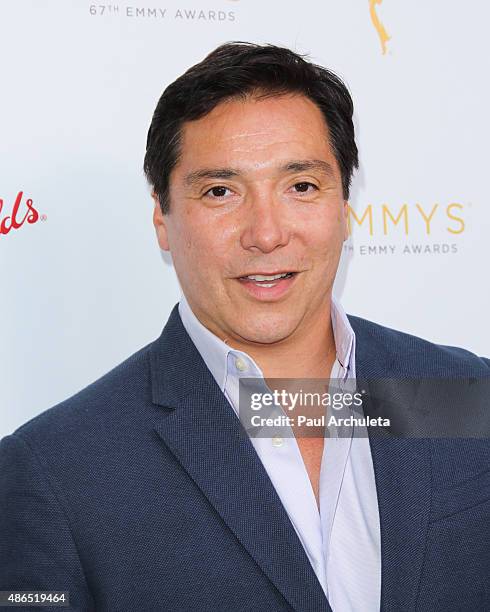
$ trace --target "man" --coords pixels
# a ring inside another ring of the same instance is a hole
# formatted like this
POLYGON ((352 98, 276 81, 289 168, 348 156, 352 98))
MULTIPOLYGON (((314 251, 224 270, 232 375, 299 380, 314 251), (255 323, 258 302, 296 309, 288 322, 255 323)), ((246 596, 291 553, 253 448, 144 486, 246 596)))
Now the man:
POLYGON ((347 227, 346 212, 352 174, 358 163, 352 120, 352 101, 343 83, 332 73, 283 48, 236 43, 221 46, 169 86, 158 102, 148 135, 145 170, 154 191, 154 223, 161 249, 170 251, 183 293, 159 338, 75 396, 30 421, 2 441, 0 449, 0 590, 69 591, 71 610, 204 612, 287 611, 483 611, 490 607, 488 576, 488 446, 485 440, 419 438, 404 436, 261 437, 244 436, 238 407, 239 379, 334 379, 341 382, 373 378, 487 379, 490 362, 461 349, 438 346, 349 315, 332 298, 332 288, 347 227))

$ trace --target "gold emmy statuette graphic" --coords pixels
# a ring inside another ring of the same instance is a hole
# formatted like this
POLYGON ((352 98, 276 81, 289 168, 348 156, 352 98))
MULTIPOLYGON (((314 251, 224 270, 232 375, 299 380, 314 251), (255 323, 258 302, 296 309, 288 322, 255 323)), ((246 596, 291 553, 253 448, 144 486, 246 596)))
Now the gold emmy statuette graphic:
POLYGON ((387 48, 386 44, 391 38, 386 31, 377 14, 376 9, 376 5, 381 5, 384 0, 369 0, 370 17, 375 28, 378 34, 381 43, 382 51, 382 55, 386 54, 387 48))

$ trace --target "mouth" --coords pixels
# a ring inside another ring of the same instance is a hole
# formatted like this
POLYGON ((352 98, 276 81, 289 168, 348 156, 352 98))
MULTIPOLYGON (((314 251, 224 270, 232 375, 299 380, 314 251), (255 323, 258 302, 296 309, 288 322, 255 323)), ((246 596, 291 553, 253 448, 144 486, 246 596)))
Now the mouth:
POLYGON ((249 281, 263 287, 272 287, 276 284, 281 280, 292 277, 297 272, 280 272, 276 273, 270 274, 257 273, 241 277, 238 279, 245 282, 249 281))
POLYGON ((273 300, 278 298, 285 294, 291 286, 299 273, 295 271, 279 271, 274 273, 270 273, 258 272, 240 277, 237 279, 246 290, 251 295, 255 298, 262 300, 273 300))

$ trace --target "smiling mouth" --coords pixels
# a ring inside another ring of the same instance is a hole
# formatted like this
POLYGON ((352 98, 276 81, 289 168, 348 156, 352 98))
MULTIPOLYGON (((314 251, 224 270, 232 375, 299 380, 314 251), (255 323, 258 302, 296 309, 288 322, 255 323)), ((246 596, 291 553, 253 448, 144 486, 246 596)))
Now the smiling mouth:
POLYGON ((253 274, 237 278, 241 281, 247 283, 251 283, 259 287, 267 288, 271 288, 277 285, 286 279, 292 278, 298 272, 282 272, 274 274, 253 274))

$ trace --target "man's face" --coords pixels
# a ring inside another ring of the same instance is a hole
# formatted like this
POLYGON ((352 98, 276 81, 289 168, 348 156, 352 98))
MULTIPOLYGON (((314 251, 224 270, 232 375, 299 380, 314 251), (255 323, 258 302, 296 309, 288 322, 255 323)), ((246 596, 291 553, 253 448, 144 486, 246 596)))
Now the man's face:
POLYGON ((343 241, 347 236, 346 212, 347 204, 343 199, 340 171, 329 143, 326 125, 320 110, 308 98, 298 95, 284 95, 260 99, 234 100, 221 103, 204 118, 184 124, 180 160, 170 175, 170 213, 163 216, 156 201, 154 220, 160 247, 171 252, 178 279, 191 308, 204 325, 222 339, 230 340, 230 345, 248 343, 271 344, 299 337, 329 313, 331 292, 343 241), (272 279, 268 276, 289 273, 285 279, 272 279))

